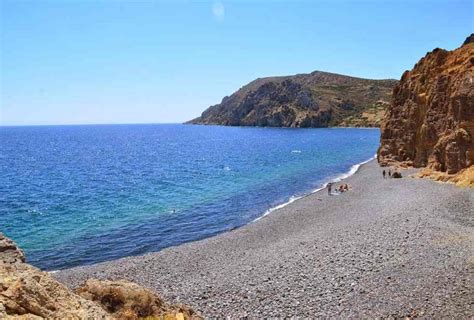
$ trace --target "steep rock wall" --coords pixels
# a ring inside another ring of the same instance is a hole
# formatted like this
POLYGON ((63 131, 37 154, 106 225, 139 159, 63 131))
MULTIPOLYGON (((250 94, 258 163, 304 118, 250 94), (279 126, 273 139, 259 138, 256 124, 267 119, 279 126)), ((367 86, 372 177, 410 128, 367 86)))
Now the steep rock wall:
POLYGON ((381 125, 381 143, 378 153, 378 160, 383 165, 389 165, 395 163, 403 163, 410 166, 419 167, 426 167, 433 170, 453 174, 474 164, 474 38, 472 34, 459 49, 451 51, 436 48, 417 63, 411 71, 406 71, 393 91, 392 102, 381 125))

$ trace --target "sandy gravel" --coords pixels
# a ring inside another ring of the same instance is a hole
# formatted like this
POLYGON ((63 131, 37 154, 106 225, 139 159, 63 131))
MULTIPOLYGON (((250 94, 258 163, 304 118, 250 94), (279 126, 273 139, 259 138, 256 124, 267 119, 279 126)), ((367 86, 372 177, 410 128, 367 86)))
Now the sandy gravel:
POLYGON ((352 191, 336 196, 330 196, 324 191, 308 196, 272 213, 259 221, 225 234, 138 257, 131 257, 92 266, 76 268, 56 273, 56 278, 74 288, 90 277, 108 279, 128 279, 155 290, 165 298, 190 305, 207 317, 283 317, 292 316, 303 317, 360 318, 417 316, 424 318, 474 318, 474 191, 427 180, 407 178, 399 179, 382 179, 377 162, 373 161, 362 167, 359 172, 345 181, 354 187, 352 191))

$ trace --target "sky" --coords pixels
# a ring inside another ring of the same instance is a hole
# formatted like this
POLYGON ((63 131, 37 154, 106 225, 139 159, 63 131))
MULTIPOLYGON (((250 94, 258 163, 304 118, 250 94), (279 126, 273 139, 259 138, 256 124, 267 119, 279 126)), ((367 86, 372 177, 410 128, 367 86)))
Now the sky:
POLYGON ((395 1, 386 0, 268 1, 187 1, 51 0, 47 1, 1 0, 0 30, 0 125, 90 124, 113 123, 180 123, 198 116, 202 111, 256 78, 260 77, 306 73, 319 70, 372 79, 399 78, 404 70, 411 69, 420 58, 436 47, 451 49, 459 47, 467 36, 474 31, 474 1, 442 0, 417 0, 395 1))

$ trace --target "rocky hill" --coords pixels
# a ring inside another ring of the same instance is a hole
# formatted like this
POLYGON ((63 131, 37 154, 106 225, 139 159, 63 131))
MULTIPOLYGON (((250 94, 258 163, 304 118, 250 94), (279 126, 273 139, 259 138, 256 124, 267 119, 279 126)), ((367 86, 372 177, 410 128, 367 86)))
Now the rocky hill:
POLYGON ((194 124, 211 124, 235 126, 309 127, 348 126, 359 126, 370 127, 379 126, 385 110, 389 103, 392 90, 397 80, 369 80, 324 72, 316 71, 309 74, 300 74, 291 76, 260 78, 249 83, 231 95, 224 97, 221 103, 210 107, 203 112, 201 116, 188 122, 194 124))
MULTIPOLYGON (((411 71, 405 71, 393 92, 393 99, 381 128, 381 143, 378 153, 378 160, 383 165, 398 163, 416 167, 426 167, 430 170, 444 173, 448 176, 461 173, 472 175, 473 170, 467 168, 474 164, 474 36, 470 35, 459 49, 451 51, 444 50, 438 48, 430 52, 417 63, 411 71)), ((438 179, 444 179, 442 175, 437 174, 438 179)))

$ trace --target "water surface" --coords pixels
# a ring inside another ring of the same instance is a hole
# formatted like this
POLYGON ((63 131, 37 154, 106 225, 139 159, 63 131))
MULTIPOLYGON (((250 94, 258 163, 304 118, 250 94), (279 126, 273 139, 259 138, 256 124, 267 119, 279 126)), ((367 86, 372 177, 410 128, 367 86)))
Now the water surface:
POLYGON ((329 179, 348 171, 352 165, 368 159, 375 153, 379 140, 379 129, 301 129, 166 125, 89 125, 73 126, 0 127, 0 231, 13 239, 25 250, 29 263, 50 270, 100 262, 125 256, 140 254, 211 236, 253 221, 270 208, 287 201, 291 196, 305 194, 319 187, 329 179))

